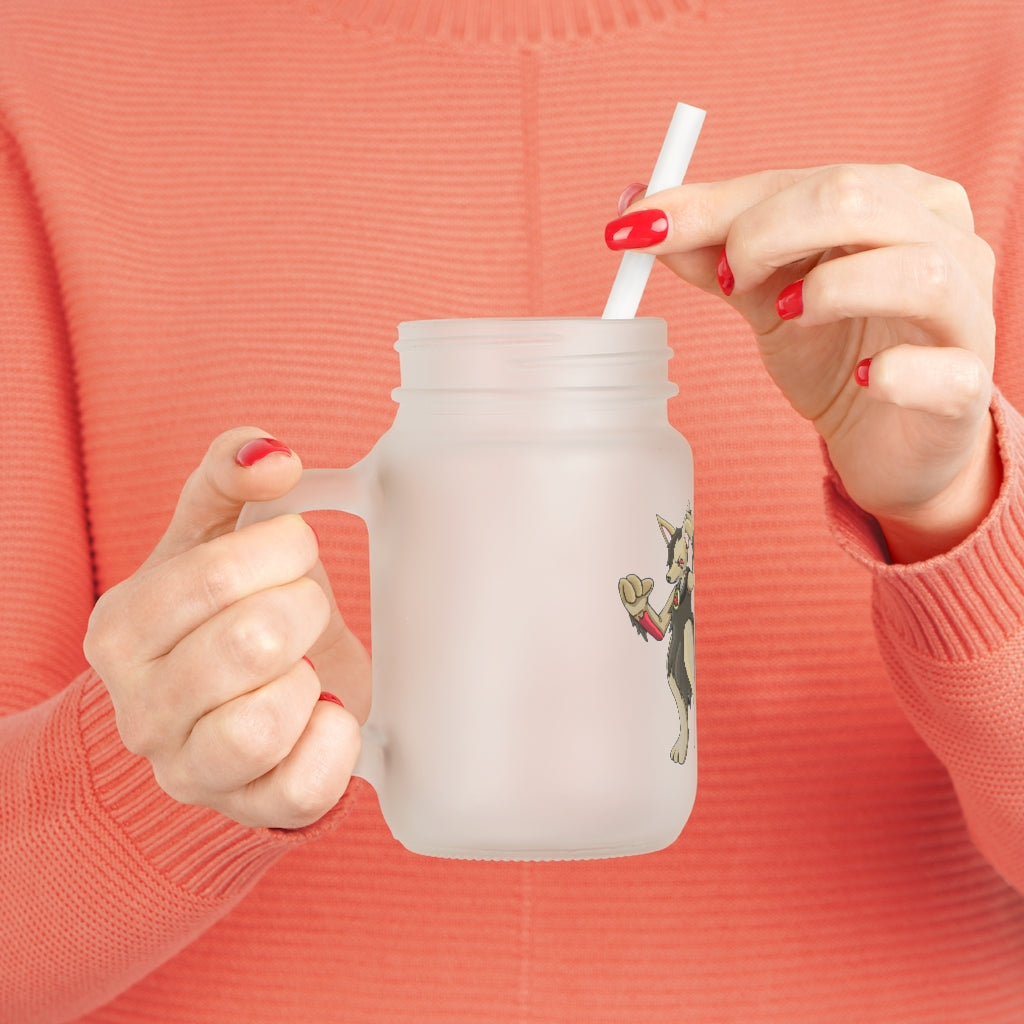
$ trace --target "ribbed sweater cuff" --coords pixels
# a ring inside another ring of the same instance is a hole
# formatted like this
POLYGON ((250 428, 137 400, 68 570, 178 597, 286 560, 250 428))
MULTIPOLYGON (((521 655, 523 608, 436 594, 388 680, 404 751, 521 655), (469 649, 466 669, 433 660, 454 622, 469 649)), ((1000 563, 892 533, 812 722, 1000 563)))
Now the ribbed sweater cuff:
POLYGON ((314 825, 298 830, 250 829, 212 810, 184 805, 170 798, 156 783, 148 761, 127 751, 117 731, 113 709, 105 684, 91 671, 80 679, 79 722, 94 794, 102 814, 106 815, 147 862, 172 884, 201 899, 215 902, 230 901, 245 893, 272 863, 289 849, 329 831, 347 812, 351 799, 347 793, 335 808, 314 825))
POLYGON ((1024 419, 997 391, 992 408, 1003 469, 1003 481, 998 498, 986 518, 972 534, 948 553, 917 563, 895 565, 888 563, 884 540, 876 521, 852 502, 830 462, 825 483, 826 508, 834 534, 841 545, 874 575, 875 624, 895 639, 926 656, 942 660, 968 660, 986 655, 1019 630, 1024 618, 1024 489, 1020 464, 1024 455, 1024 419))

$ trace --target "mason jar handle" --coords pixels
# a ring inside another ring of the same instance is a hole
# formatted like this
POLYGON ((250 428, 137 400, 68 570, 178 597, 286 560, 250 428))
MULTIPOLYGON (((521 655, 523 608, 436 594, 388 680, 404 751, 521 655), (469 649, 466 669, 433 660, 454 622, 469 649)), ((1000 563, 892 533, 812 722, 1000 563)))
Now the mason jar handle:
POLYGON ((312 469, 304 470, 298 483, 285 496, 267 501, 246 503, 239 516, 236 529, 283 514, 327 510, 344 511, 366 519, 369 513, 370 497, 367 476, 362 462, 347 469, 312 469))
MULTIPOLYGON (((236 530, 284 514, 317 511, 340 511, 356 515, 367 521, 374 501, 372 477, 364 460, 347 469, 312 469, 304 470, 298 483, 286 494, 279 498, 261 502, 250 502, 243 507, 236 524, 236 530)), ((372 717, 361 728, 362 747, 353 774, 367 780, 379 794, 384 777, 385 757, 385 739, 381 731, 374 725, 372 717)))

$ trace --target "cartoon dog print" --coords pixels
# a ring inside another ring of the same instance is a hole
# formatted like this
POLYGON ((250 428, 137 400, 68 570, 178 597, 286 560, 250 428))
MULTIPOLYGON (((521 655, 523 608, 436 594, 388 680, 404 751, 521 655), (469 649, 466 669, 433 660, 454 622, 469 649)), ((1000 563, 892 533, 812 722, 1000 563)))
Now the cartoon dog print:
POLYGON ((673 588, 660 612, 652 610, 649 601, 655 581, 632 574, 620 579, 618 585, 620 598, 640 636, 646 641, 651 637, 658 641, 669 638, 667 657, 667 680, 676 704, 679 717, 679 735, 670 753, 672 760, 682 765, 686 760, 689 742, 689 713, 693 703, 695 658, 693 602, 694 574, 693 564, 694 536, 692 508, 688 507, 682 525, 677 528, 660 516, 656 517, 668 552, 666 580, 673 588))

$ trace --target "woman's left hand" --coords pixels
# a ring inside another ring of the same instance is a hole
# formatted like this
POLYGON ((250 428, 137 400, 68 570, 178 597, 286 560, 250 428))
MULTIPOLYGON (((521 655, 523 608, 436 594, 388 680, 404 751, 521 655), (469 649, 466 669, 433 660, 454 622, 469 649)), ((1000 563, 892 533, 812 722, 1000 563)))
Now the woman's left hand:
POLYGON ((973 214, 962 186, 904 166, 835 166, 793 171, 767 171, 719 183, 686 185, 642 199, 609 225, 605 237, 612 248, 641 248, 656 254, 683 279, 725 298, 752 325, 766 370, 796 410, 812 422, 826 442, 832 462, 852 499, 879 520, 894 561, 915 561, 952 548, 982 521, 999 491, 1001 468, 990 411, 995 335, 992 301, 994 258, 990 247, 974 233, 973 214))

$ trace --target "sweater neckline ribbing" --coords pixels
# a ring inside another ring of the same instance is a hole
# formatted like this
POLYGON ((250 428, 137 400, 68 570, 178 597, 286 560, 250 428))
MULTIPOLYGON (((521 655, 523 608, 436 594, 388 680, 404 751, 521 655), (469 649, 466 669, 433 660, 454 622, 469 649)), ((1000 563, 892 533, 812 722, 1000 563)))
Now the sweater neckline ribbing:
POLYGON ((320 0, 313 5, 322 14, 351 28, 438 41, 531 45, 600 37, 657 25, 675 15, 700 13, 706 9, 707 0, 320 0))

